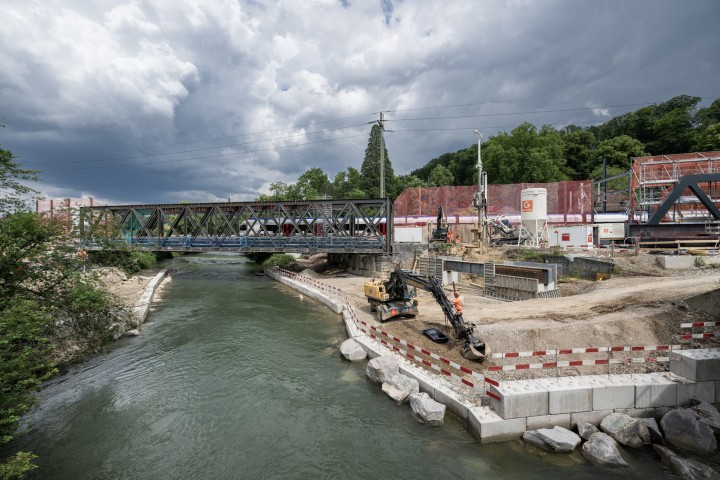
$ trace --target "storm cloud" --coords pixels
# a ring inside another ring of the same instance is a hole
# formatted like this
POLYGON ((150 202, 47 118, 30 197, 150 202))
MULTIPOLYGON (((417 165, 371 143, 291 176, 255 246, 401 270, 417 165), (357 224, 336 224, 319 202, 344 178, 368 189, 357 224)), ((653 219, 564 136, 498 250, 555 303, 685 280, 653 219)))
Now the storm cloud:
POLYGON ((372 122, 385 110, 387 148, 396 173, 406 174, 440 154, 465 148, 477 141, 472 130, 481 129, 486 138, 526 121, 559 127, 572 123, 584 126, 681 94, 701 96, 705 105, 720 95, 720 36, 717 32, 720 4, 715 0, 673 1, 506 0, 468 2, 291 0, 272 2, 221 0, 203 3, 189 0, 86 1, 70 0, 4 0, 0 6, 0 120, 0 146, 13 151, 24 167, 43 170, 38 188, 48 197, 90 196, 111 203, 252 200, 276 181, 291 182, 310 167, 320 167, 332 177, 349 166, 360 168, 372 122))

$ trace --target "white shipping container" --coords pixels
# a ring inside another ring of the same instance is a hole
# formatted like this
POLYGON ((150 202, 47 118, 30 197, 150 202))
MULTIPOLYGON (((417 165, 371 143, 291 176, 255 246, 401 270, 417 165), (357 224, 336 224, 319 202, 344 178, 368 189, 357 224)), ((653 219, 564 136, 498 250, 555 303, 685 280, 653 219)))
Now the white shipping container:
POLYGON ((420 227, 402 227, 400 228, 396 227, 394 231, 394 241, 398 243, 421 243, 423 238, 423 229, 420 227))
POLYGON ((554 226, 548 228, 548 234, 549 246, 553 247, 570 248, 582 248, 591 249, 594 247, 593 228, 591 225, 578 225, 574 226, 554 226))
POLYGON ((595 225, 598 227, 598 237, 601 242, 606 241, 612 241, 617 240, 621 241, 625 239, 625 227, 624 223, 603 223, 595 225))

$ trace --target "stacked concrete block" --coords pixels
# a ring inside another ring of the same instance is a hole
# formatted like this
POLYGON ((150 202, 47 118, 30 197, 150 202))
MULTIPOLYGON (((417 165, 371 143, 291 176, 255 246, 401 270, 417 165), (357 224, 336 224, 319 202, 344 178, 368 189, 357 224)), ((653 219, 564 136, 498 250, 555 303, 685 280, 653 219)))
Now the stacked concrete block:
POLYGON ((505 419, 493 411, 486 407, 474 407, 469 409, 469 424, 471 429, 480 440, 483 443, 497 442, 518 439, 522 437, 527 428, 526 418, 522 417, 521 418, 505 419))
POLYGON ((650 374, 626 375, 621 375, 632 379, 635 385, 635 409, 641 409, 659 407, 667 407, 676 406, 677 400, 677 383, 671 379, 669 374, 659 373, 648 373, 650 374))
POLYGON ((670 371, 675 374, 696 382, 713 381, 720 381, 720 348, 708 348, 704 349, 684 350, 670 352, 670 371))
POLYGON ((504 419, 548 415, 548 391, 534 380, 521 380, 513 381, 503 382, 500 387, 493 387, 493 392, 497 394, 500 399, 490 398, 490 405, 497 414, 504 419))
POLYGON ((571 429, 571 414, 567 413, 563 414, 545 415, 541 416, 527 417, 527 430, 535 430, 543 428, 547 428, 551 429, 555 426, 571 429))
POLYGON ((680 406, 689 405, 693 399, 696 399, 710 403, 715 402, 716 396, 715 387, 716 381, 694 382, 678 376, 677 393, 677 405, 680 406))
POLYGON ((580 377, 559 377, 557 378, 550 378, 536 379, 535 382, 548 391, 548 414, 559 414, 590 411, 593 410, 593 390, 591 386, 580 377))
POLYGON ((592 406, 591 410, 601 411, 602 410, 612 410, 620 408, 635 408, 635 386, 632 379, 623 376, 613 375, 588 375, 580 378, 592 387, 592 406))

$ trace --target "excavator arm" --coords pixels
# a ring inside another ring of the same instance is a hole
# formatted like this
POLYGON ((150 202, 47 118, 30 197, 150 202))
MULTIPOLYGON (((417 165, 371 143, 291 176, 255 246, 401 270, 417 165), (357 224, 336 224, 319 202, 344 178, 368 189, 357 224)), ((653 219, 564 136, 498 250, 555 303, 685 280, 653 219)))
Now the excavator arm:
POLYGON ((468 359, 481 360, 485 358, 485 345, 483 341, 473 335, 475 324, 465 322, 461 313, 456 311, 451 301, 447 297, 440 284, 434 276, 427 276, 415 274, 409 271, 398 268, 392 272, 386 287, 391 296, 390 288, 398 290, 402 289, 406 290, 408 285, 430 292, 440 306, 446 318, 453 327, 457 339, 463 341, 461 354, 468 359))

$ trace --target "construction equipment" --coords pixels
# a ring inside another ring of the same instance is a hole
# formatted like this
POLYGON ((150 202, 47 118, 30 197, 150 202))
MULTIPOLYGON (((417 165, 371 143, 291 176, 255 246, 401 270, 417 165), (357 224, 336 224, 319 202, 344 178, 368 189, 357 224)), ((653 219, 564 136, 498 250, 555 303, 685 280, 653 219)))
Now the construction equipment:
POLYGON ((520 232, 512 227, 508 220, 504 218, 499 219, 495 218, 488 218, 488 225, 492 228, 491 239, 490 243, 494 245, 498 245, 517 244, 520 236, 520 232))
POLYGON ((437 219, 437 225, 436 229, 432 230, 431 235, 430 241, 435 242, 448 242, 448 226, 446 220, 444 216, 443 208, 441 205, 438 210, 437 219))
POLYGON ((461 312, 456 311, 451 300, 446 296, 440 283, 434 276, 419 275, 407 270, 396 268, 390 275, 389 279, 385 281, 373 281, 365 284, 365 293, 372 310, 383 313, 378 313, 378 319, 386 319, 401 315, 409 315, 413 316, 418 314, 417 301, 409 299, 415 296, 414 288, 419 288, 431 293, 441 308, 446 318, 453 327, 456 338, 462 341, 461 354, 466 358, 474 360, 483 360, 485 356, 485 345, 483 341, 473 335, 475 324, 465 322, 461 312), (414 287, 411 291, 410 287, 414 287))
POLYGON ((376 313, 378 321, 382 322, 391 318, 399 316, 415 317, 418 314, 417 301, 412 299, 416 296, 415 288, 411 289, 403 282, 398 282, 398 278, 391 275, 390 279, 386 281, 372 279, 374 280, 364 283, 364 292, 371 307, 371 311, 376 313))

